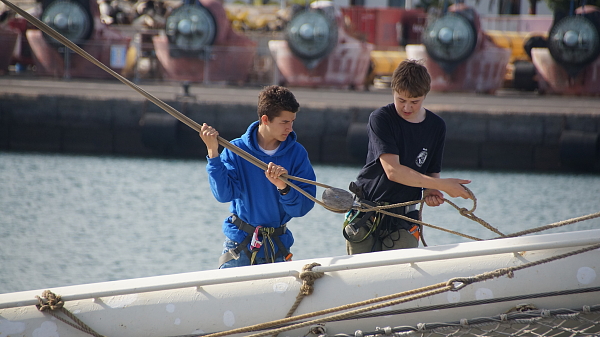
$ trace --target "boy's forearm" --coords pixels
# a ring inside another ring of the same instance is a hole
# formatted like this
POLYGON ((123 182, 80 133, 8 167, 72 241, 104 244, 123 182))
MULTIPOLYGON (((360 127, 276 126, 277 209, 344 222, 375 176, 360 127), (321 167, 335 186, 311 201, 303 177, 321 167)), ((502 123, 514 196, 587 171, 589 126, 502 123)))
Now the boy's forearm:
POLYGON ((404 165, 399 164, 385 170, 389 180, 408 186, 415 187, 427 188, 432 189, 440 189, 439 186, 440 186, 439 173, 437 177, 430 175, 425 175, 418 172, 404 165))

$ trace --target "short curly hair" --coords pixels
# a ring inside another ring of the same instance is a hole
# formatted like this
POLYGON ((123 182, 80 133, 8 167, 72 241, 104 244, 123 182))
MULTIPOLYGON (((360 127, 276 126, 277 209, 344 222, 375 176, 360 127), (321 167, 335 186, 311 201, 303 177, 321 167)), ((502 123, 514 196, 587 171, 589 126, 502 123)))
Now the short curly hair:
POLYGON ((414 60, 403 60, 395 70, 392 77, 391 88, 396 92, 405 91, 412 97, 418 97, 425 96, 430 90, 431 78, 426 68, 420 61, 414 60))
POLYGON ((264 87, 259 94, 258 106, 257 110, 259 121, 263 115, 267 115, 269 122, 280 115, 282 111, 289 111, 295 113, 299 110, 299 104, 291 91, 284 87, 275 85, 264 87))

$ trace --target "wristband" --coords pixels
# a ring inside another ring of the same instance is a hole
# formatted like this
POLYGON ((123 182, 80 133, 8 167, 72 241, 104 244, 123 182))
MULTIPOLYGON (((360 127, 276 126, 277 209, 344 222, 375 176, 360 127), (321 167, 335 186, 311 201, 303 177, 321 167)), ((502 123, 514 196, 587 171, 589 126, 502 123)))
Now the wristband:
POLYGON ((278 189, 278 190, 280 194, 280 195, 284 195, 288 194, 291 188, 289 185, 286 185, 286 187, 282 189, 278 189))

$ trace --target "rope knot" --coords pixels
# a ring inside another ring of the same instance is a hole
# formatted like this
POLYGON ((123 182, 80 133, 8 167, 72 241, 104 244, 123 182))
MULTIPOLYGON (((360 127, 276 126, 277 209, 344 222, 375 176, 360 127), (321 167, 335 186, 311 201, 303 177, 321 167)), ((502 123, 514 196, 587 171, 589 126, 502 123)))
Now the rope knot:
POLYGON ((287 313, 286 318, 291 317, 301 302, 304 297, 312 294, 315 288, 313 287, 315 280, 323 276, 325 274, 322 272, 313 272, 312 268, 316 266, 320 266, 320 263, 312 263, 304 266, 301 273, 299 274, 299 278, 303 280, 303 284, 301 286, 295 302, 287 313))
POLYGON ((459 212, 462 216, 469 217, 473 215, 473 213, 472 211, 467 209, 468 208, 461 208, 460 207, 459 212))
POLYGON ((49 310, 57 310, 63 308, 64 305, 64 301, 62 301, 61 296, 55 294, 49 290, 45 290, 42 294, 42 297, 36 296, 39 303, 35 305, 40 311, 49 310))
POLYGON ((64 302, 60 296, 55 294, 49 290, 45 290, 42 294, 42 297, 36 296, 39 302, 36 306, 40 311, 44 311, 48 310, 48 313, 64 323, 72 327, 95 337, 105 337, 96 332, 64 307, 64 302), (61 313, 72 321, 70 321, 60 315, 61 313))
POLYGON ((321 278, 325 274, 322 272, 313 272, 312 269, 316 266, 321 266, 317 263, 312 263, 304 266, 302 271, 298 277, 304 281, 299 291, 304 295, 311 295, 314 290, 313 286, 316 279, 321 278))

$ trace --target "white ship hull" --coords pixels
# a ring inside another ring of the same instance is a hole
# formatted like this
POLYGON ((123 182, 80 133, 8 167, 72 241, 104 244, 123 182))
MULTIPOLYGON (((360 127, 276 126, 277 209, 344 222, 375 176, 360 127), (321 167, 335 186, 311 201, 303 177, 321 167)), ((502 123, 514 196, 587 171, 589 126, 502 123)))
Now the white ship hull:
MULTIPOLYGON (((247 267, 206 271, 55 288, 50 290, 65 301, 64 307, 96 332, 105 336, 134 337, 195 335, 225 331, 282 319, 294 303, 303 281, 297 277, 305 265, 315 262, 321 264, 312 270, 325 274, 314 282, 314 292, 303 299, 295 312, 295 316, 437 284, 458 277, 470 277, 500 269, 521 266, 600 243, 600 230, 594 230, 503 239, 347 256, 342 256, 247 267)), ((416 326, 420 323, 439 322, 453 322, 476 317, 488 317, 502 314, 525 302, 541 309, 578 308, 600 304, 600 250, 596 249, 587 252, 515 271, 513 277, 502 276, 470 284, 457 291, 450 291, 367 312, 371 315, 322 323, 327 335, 344 334, 354 335, 356 330, 372 331, 379 327, 416 326)), ((89 336, 82 332, 37 309, 35 305, 45 289, 0 295, 0 336, 89 336)), ((278 336, 305 336, 312 325, 281 332, 278 336)), ((296 323, 329 316, 324 315, 300 320, 296 323)), ((256 331, 235 334, 249 335, 256 331)))

